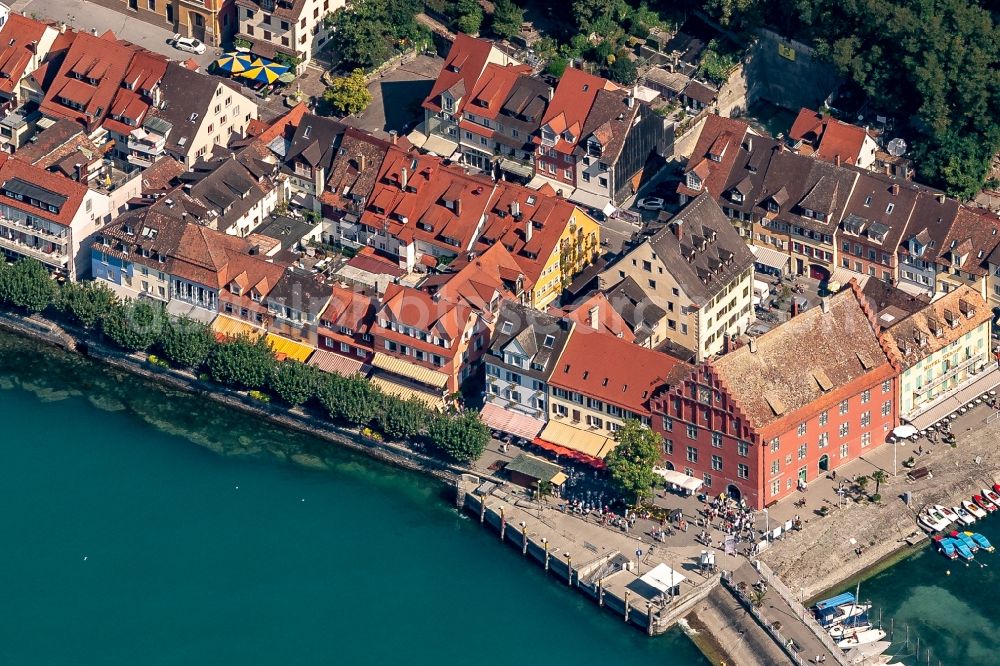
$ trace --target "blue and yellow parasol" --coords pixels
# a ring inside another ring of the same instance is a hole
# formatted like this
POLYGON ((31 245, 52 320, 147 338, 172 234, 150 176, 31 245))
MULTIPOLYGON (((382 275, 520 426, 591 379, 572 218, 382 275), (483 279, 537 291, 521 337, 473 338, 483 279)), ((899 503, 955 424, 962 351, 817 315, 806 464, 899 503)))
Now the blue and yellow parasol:
POLYGON ((229 52, 222 57, 218 59, 214 63, 217 69, 233 74, 238 74, 244 72, 252 66, 253 60, 250 54, 233 52, 229 52))
POLYGON ((240 74, 240 76, 262 83, 271 84, 278 80, 281 75, 289 71, 289 67, 273 62, 267 62, 259 58, 245 71, 240 74))

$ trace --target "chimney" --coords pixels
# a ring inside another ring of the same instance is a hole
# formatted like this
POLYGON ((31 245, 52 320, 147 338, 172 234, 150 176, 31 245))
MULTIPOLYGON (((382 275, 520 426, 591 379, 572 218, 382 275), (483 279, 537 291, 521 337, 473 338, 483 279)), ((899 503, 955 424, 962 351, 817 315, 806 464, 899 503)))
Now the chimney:
POLYGON ((600 321, 599 317, 600 307, 595 305, 589 309, 589 323, 591 327, 596 330, 599 330, 600 327, 599 322, 600 321))
POLYGON ((829 297, 822 297, 821 300, 821 309, 822 313, 826 314, 830 312, 829 305, 829 297))
POLYGON ((799 314, 799 305, 797 300, 793 296, 791 303, 791 308, 790 312, 792 319, 799 314))
POLYGON ((625 101, 626 106, 631 109, 634 105, 634 87, 628 91, 625 101))
POLYGON ((898 195, 900 191, 900 187, 898 183, 893 183, 891 187, 891 194, 894 195, 898 195))
POLYGON ((746 151, 748 152, 752 152, 753 144, 752 138, 748 134, 746 141, 746 151))
POLYGON ((947 196, 943 193, 938 193, 936 196, 937 202, 942 204, 945 203, 946 197, 947 196))
POLYGON ((455 200, 454 207, 455 215, 460 217, 461 213, 461 210, 462 206, 460 197, 455 200))
POLYGON ((683 219, 675 219, 673 222, 673 229, 676 236, 679 240, 683 238, 683 219))
POLYGON ((515 219, 519 218, 520 214, 520 209, 518 201, 513 201, 510 205, 510 213, 515 219))
POLYGON ((364 154, 359 153, 357 156, 358 171, 363 173, 366 169, 366 158, 364 154))
POLYGON ((527 219, 525 227, 525 241, 526 243, 531 241, 533 233, 533 224, 531 219, 527 219))
POLYGON ((406 167, 402 167, 400 174, 400 185, 401 189, 405 189, 408 184, 408 171, 406 167))
POLYGON ((391 144, 394 146, 398 145, 398 134, 396 130, 392 130, 389 132, 391 144))
POLYGON ((554 91, 553 87, 549 85, 548 90, 548 100, 550 101, 553 99, 554 91))
POLYGON ((838 153, 838 155, 836 155, 834 160, 835 166, 840 167, 841 165, 841 157, 838 153))

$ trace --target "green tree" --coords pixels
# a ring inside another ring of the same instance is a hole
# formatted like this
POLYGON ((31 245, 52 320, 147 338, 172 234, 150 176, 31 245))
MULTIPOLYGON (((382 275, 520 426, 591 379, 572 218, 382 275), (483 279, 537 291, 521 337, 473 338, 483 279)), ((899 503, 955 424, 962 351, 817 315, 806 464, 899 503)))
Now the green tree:
POLYGON ((0 301, 32 313, 40 312, 55 302, 57 286, 47 269, 39 261, 32 259, 22 259, 10 266, 4 266, 4 270, 0 274, 0 301))
POLYGON ((478 34, 482 25, 484 14, 482 9, 477 0, 457 0, 455 6, 457 16, 456 25, 459 31, 469 34, 478 34))
POLYGON ((374 426, 390 439, 399 440, 406 440, 414 438, 423 431, 427 424, 430 414, 426 405, 417 398, 403 400, 394 396, 385 396, 381 409, 374 416, 374 426))
POLYGON ((612 80, 622 84, 631 86, 638 80, 638 72, 635 63, 624 53, 619 52, 607 69, 608 77, 612 80))
POLYGON ((348 7, 342 7, 327 17, 325 21, 332 31, 330 42, 339 57, 342 66, 349 69, 358 68, 370 70, 386 61, 394 52, 427 38, 427 30, 416 23, 415 16, 423 9, 420 0, 356 0, 348 7))
POLYGON ((728 80, 729 73, 738 63, 737 57, 731 53, 723 53, 722 48, 718 40, 711 40, 699 64, 699 74, 710 81, 720 86, 728 80))
POLYGON ((240 336, 215 345, 207 359, 206 364, 211 377, 214 381, 224 384, 249 389, 260 389, 265 385, 272 372, 276 362, 274 354, 264 336, 254 339, 247 336, 240 336))
POLYGON ((163 327, 157 346, 165 358, 180 366, 197 369, 204 363, 217 343, 211 328, 206 324, 187 317, 183 317, 167 322, 163 327))
POLYGON ((349 75, 335 78, 329 88, 325 91, 323 96, 325 101, 330 104, 332 108, 344 115, 356 115, 364 111, 372 101, 372 96, 367 87, 367 79, 362 69, 356 67, 349 75))
POLYGON ((861 475, 855 478, 855 483, 860 491, 863 493, 869 482, 870 478, 866 475, 861 475))
POLYGON ((319 383, 319 375, 320 371, 313 367, 293 360, 287 360, 276 364, 273 369, 267 385, 281 400, 290 405, 295 406, 302 405, 315 396, 319 383))
POLYGON ((128 299, 121 303, 116 303, 101 321, 101 329, 104 335, 121 348, 130 352, 145 351, 161 338, 161 332, 167 317, 162 303, 145 300, 136 300, 128 299))
POLYGON ((482 454, 490 438, 489 430, 481 420, 477 412, 466 411, 456 415, 439 415, 431 419, 428 428, 428 438, 432 445, 449 457, 460 462, 468 462, 478 459, 482 454))
POLYGON ((65 282, 59 290, 57 301, 59 309, 69 315, 72 320, 89 330, 94 328, 103 317, 107 316, 118 302, 118 296, 104 283, 91 280, 83 282, 65 282))
POLYGON ((522 25, 524 20, 524 10, 518 6, 511 0, 496 0, 494 3, 494 9, 491 21, 491 30, 496 36, 506 39, 512 39, 520 34, 522 25))
POLYGON ((347 377, 331 373, 321 383, 317 391, 317 397, 332 418, 360 426, 369 425, 374 417, 381 404, 382 393, 361 376, 347 377))
POLYGON ((616 431, 617 444, 605 460, 607 468, 613 482, 633 503, 649 496, 656 478, 653 467, 658 460, 663 441, 659 435, 635 419, 625 420, 623 427, 616 431))
POLYGON ((557 55, 551 58, 548 63, 545 71, 550 75, 559 78, 563 75, 569 63, 565 57, 557 55))
POLYGON ((704 0, 701 4, 707 13, 718 20, 721 25, 726 26, 733 24, 743 24, 754 17, 758 8, 759 0, 704 0))

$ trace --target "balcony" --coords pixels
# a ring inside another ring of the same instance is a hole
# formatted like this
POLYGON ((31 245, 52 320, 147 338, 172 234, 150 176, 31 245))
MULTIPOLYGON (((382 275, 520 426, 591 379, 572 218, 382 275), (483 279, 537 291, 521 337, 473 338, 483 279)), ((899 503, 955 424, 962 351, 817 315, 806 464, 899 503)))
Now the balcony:
POLYGON ((154 157, 149 156, 139 153, 135 153, 133 152, 128 155, 127 161, 131 164, 144 168, 150 167, 155 159, 154 157))
POLYGON ((952 378, 964 370, 974 368, 980 364, 987 363, 986 355, 980 354, 972 356, 952 367, 947 371, 921 387, 914 389, 914 394, 920 396, 938 387, 952 378))
POLYGON ((57 243, 64 243, 68 240, 66 231, 57 234, 52 232, 30 224, 24 221, 15 219, 0 217, 0 227, 6 227, 19 232, 30 234, 42 239, 57 243))
POLYGON ((34 258, 49 266, 60 267, 66 266, 68 262, 68 256, 62 251, 46 252, 39 248, 30 246, 20 241, 13 239, 0 236, 0 248, 6 249, 23 256, 34 258))

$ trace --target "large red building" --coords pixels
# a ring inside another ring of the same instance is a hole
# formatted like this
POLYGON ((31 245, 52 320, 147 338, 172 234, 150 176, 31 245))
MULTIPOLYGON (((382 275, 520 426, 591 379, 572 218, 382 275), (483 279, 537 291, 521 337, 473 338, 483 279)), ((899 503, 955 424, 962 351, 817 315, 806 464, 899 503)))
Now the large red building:
POLYGON ((703 480, 709 494, 728 493, 759 509, 773 503, 886 441, 887 436, 896 424, 898 411, 894 402, 898 368, 857 285, 852 281, 852 286, 733 352, 698 366, 685 381, 652 396, 652 426, 664 437, 663 460, 668 467, 703 480))

